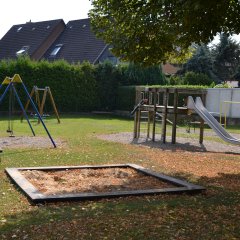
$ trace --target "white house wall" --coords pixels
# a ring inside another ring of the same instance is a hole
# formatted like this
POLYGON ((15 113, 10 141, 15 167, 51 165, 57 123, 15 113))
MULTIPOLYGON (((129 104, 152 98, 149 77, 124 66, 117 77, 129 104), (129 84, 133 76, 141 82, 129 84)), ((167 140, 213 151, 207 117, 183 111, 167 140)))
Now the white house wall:
POLYGON ((226 117, 233 118, 240 118, 240 88, 216 88, 214 89, 207 89, 206 104, 206 108, 207 108, 209 112, 220 113, 221 110, 223 116, 226 112, 226 117))

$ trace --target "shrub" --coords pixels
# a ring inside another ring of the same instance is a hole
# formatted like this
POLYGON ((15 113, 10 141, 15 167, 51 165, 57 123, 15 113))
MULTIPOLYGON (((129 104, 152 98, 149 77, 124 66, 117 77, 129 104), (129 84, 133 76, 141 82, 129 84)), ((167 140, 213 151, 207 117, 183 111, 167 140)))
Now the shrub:
POLYGON ((183 82, 182 78, 180 76, 172 75, 168 80, 168 85, 181 85, 183 82))
POLYGON ((213 82, 212 79, 209 78, 206 74, 200 73, 191 72, 187 72, 184 76, 183 78, 183 82, 184 84, 193 85, 207 85, 209 86, 213 82))

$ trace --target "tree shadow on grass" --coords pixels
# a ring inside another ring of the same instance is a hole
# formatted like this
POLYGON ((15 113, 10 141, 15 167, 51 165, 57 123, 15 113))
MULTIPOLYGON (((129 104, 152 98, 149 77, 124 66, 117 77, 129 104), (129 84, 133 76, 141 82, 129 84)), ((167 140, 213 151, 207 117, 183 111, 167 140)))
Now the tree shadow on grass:
MULTIPOLYGON (((1 226, 2 230, 1 239, 10 239, 16 235, 16 239, 33 239, 72 239, 101 239, 107 238, 112 239, 138 239, 146 234, 144 239, 160 239, 156 237, 163 236, 161 239, 177 239, 175 235, 178 231, 178 239, 194 239, 194 236, 198 236, 198 239, 213 239, 214 236, 228 236, 228 239, 233 239, 237 237, 240 230, 238 224, 239 217, 236 211, 240 210, 239 199, 240 174, 228 174, 220 173, 216 176, 212 177, 202 177, 198 179, 196 183, 204 186, 208 189, 206 193, 195 195, 159 195, 106 199, 96 201, 76 202, 66 202, 62 203, 41 205, 32 208, 28 206, 25 207, 31 210, 14 214, 10 214, 3 217, 7 221, 1 226), (184 231, 180 230, 184 227, 184 231)), ((185 174, 180 172, 173 175, 187 180, 195 178, 190 174, 185 174)))

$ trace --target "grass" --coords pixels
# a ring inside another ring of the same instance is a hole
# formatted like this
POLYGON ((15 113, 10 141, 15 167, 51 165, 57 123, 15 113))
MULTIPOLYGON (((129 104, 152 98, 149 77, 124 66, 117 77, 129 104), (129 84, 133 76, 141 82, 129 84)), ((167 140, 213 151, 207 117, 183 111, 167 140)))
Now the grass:
MULTIPOLYGON (((62 124, 57 124, 56 118, 46 120, 46 124, 53 138, 66 141, 66 147, 53 149, 49 140, 49 149, 6 149, 1 157, 0 174, 0 239, 150 239, 239 239, 240 233, 240 187, 240 156, 235 154, 164 151, 136 146, 104 141, 96 138, 96 134, 106 134, 122 132, 131 132, 133 128, 133 121, 126 119, 109 116, 94 116, 83 115, 79 116, 65 116, 61 118, 62 124), (7 167, 19 167, 97 164, 108 164, 110 163, 133 163, 191 181, 207 188, 207 192, 196 195, 161 195, 107 199, 95 201, 68 202, 33 206, 8 178, 3 170, 7 167)), ((14 131, 16 136, 31 136, 31 132, 26 122, 20 123, 17 119, 14 123, 14 131)), ((6 136, 7 119, 0 119, 0 137, 6 136)), ((46 136, 42 126, 33 122, 33 126, 37 136, 46 136)), ((238 128, 230 130, 239 133, 238 128)), ((197 133, 191 136, 198 138, 197 133)), ((213 138, 212 141, 218 140, 213 138)))

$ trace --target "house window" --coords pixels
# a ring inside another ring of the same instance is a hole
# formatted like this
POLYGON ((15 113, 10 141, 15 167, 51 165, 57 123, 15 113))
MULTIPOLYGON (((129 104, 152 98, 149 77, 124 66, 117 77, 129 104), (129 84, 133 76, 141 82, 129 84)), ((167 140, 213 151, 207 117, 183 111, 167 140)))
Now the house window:
POLYGON ((18 33, 22 28, 23 27, 19 27, 17 30, 18 33))
POLYGON ((55 57, 60 50, 62 48, 63 44, 57 44, 53 50, 50 55, 51 57, 55 57))
POLYGON ((17 57, 18 56, 25 55, 28 53, 29 47, 30 46, 23 46, 20 50, 16 52, 17 57))

